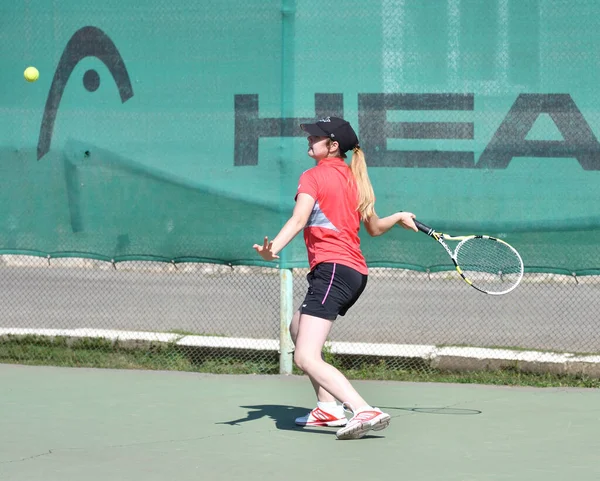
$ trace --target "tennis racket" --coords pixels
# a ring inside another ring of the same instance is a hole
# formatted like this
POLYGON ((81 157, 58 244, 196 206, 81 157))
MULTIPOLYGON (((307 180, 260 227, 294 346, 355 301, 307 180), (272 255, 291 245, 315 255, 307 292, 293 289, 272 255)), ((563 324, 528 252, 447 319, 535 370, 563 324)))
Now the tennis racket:
POLYGON ((493 295, 500 295, 508 293, 517 287, 523 277, 524 267, 521 257, 515 248, 504 241, 487 235, 453 236, 439 232, 420 222, 414 220, 415 224, 419 230, 439 242, 449 255, 452 260, 457 271, 464 280, 471 286, 481 292, 493 295), (460 241, 453 252, 445 241, 460 241))

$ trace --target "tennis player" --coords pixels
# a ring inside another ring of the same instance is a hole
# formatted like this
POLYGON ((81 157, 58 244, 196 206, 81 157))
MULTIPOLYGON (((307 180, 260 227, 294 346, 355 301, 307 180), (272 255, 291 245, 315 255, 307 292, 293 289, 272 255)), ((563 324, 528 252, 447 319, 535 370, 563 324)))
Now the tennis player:
POLYGON ((317 407, 303 417, 296 419, 296 424, 306 426, 339 426, 337 439, 359 439, 371 430, 382 430, 390 424, 390 416, 367 403, 339 370, 324 361, 321 353, 333 323, 339 315, 343 316, 362 294, 367 284, 368 269, 360 247, 359 231, 361 220, 370 236, 380 236, 397 224, 407 229, 418 231, 413 220, 416 216, 409 212, 400 212, 379 219, 374 209, 375 197, 367 171, 367 165, 356 134, 349 122, 337 117, 326 117, 313 124, 302 124, 301 128, 308 134, 308 155, 316 160, 316 166, 304 172, 300 178, 295 199, 296 203, 291 217, 272 241, 265 237, 262 245, 256 244, 252 247, 267 261, 278 259, 278 253, 303 229, 311 272, 307 275, 308 291, 299 311, 293 317, 290 328, 291 337, 295 345, 294 362, 310 378, 317 396, 317 407), (346 153, 353 150, 350 166, 345 162, 346 153), (345 409, 353 415, 347 420, 345 409))

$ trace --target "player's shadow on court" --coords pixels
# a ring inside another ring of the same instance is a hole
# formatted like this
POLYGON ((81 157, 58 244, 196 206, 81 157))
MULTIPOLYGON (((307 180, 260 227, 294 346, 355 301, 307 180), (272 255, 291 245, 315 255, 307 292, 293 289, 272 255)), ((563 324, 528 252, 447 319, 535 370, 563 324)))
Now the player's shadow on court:
POLYGON ((310 410, 310 408, 293 406, 277 405, 255 405, 251 406, 239 406, 249 410, 246 417, 224 422, 219 422, 215 424, 224 424, 234 426, 239 426, 245 423, 255 421, 264 418, 269 418, 274 421, 277 429, 299 431, 318 434, 335 435, 337 428, 315 428, 298 426, 294 423, 296 418, 306 415, 310 410))
MULTIPOLYGON (((251 406, 239 406, 248 410, 246 417, 240 418, 234 420, 215 423, 233 426, 241 426, 242 424, 266 418, 273 420, 277 429, 310 433, 330 435, 335 435, 338 428, 322 427, 304 427, 295 425, 295 419, 308 413, 311 409, 303 407, 279 405, 255 405, 251 406)), ((386 410, 392 415, 392 418, 400 416, 399 411, 407 413, 447 415, 477 415, 483 412, 479 410, 454 408, 450 406, 434 407, 386 407, 382 406, 381 409, 386 410)), ((373 434, 369 434, 362 439, 382 437, 373 434)))

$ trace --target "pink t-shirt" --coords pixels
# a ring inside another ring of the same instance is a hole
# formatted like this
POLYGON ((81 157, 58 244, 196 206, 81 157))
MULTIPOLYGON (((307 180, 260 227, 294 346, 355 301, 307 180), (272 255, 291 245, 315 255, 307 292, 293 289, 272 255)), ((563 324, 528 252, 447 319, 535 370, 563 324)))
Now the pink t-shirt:
POLYGON ((310 269, 322 262, 338 263, 352 268, 365 275, 369 274, 367 266, 360 248, 360 239, 358 233, 360 229, 360 215, 357 210, 358 202, 358 193, 354 177, 350 168, 342 158, 326 158, 319 161, 318 165, 306 171, 301 175, 296 196, 301 193, 309 194, 316 201, 304 231, 304 237, 307 249, 310 269))

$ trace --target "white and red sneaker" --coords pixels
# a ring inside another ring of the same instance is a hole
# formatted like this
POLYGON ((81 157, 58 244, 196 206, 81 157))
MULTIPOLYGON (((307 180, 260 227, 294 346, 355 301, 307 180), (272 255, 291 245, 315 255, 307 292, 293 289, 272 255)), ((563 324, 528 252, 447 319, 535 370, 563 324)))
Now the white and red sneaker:
POLYGON ((382 430, 388 427, 390 423, 391 417, 377 408, 372 408, 372 409, 361 411, 353 415, 353 416, 345 427, 338 430, 336 434, 337 438, 341 440, 356 439, 362 438, 369 430, 377 431, 382 430))
POLYGON ((335 412, 329 412, 317 407, 304 416, 296 418, 295 423, 300 426, 327 426, 331 427, 340 426, 345 426, 348 422, 343 409, 335 410, 335 412))

